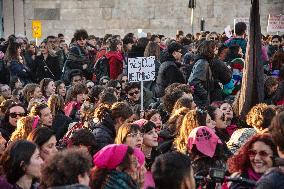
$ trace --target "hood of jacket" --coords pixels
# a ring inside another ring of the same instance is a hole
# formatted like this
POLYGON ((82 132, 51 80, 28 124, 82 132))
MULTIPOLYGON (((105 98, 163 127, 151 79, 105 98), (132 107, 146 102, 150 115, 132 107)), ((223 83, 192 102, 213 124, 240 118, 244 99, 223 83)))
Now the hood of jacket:
POLYGON ((113 58, 118 59, 116 60, 122 61, 123 60, 123 56, 121 52, 119 51, 110 51, 106 53, 106 56, 108 59, 113 58))

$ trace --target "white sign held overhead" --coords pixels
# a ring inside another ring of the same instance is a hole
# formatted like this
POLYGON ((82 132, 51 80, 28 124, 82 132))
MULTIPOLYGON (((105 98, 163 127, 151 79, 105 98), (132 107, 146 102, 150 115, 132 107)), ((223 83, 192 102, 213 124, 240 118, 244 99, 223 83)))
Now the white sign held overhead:
POLYGON ((284 15, 269 15, 268 19, 267 32, 284 32, 284 15))
POLYGON ((128 78, 129 82, 151 81, 154 80, 155 80, 155 57, 153 56, 149 57, 145 57, 129 58, 128 61, 128 78))
POLYGON ((230 38, 232 35, 232 33, 230 25, 228 25, 224 30, 227 37, 230 38))

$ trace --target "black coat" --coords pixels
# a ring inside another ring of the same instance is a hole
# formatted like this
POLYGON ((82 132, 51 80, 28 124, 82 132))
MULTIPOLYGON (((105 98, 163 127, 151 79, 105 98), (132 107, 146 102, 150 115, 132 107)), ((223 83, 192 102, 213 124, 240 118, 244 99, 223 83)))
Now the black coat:
POLYGON ((156 97, 161 97, 164 95, 164 91, 166 87, 167 87, 173 83, 185 83, 185 79, 182 72, 180 71, 178 66, 176 62, 175 61, 174 57, 169 56, 167 60, 161 64, 161 65, 158 72, 156 83, 155 94, 156 92, 156 97))
POLYGON ((94 126, 93 133, 95 137, 95 142, 97 145, 99 149, 100 149, 108 145, 109 144, 113 144, 116 136, 116 133, 114 123, 114 121, 109 115, 100 122, 94 126))
POLYGON ((214 81, 212 71, 210 67, 209 63, 205 58, 199 57, 195 60, 195 62, 192 71, 188 80, 188 84, 192 86, 194 86, 194 93, 193 95, 195 103, 200 107, 204 107, 209 105, 211 101, 210 96, 214 88, 214 81))
POLYGON ((14 131, 15 131, 16 127, 12 126, 10 123, 6 122, 3 120, 1 123, 0 130, 1 134, 3 137, 7 142, 9 141, 11 136, 14 131))
POLYGON ((257 186, 256 189, 280 189, 284 188, 284 172, 279 169, 280 168, 273 168, 270 172, 262 176, 261 179, 257 182, 257 186))
POLYGON ((65 115, 63 111, 58 111, 54 118, 52 126, 52 128, 56 134, 56 138, 58 142, 66 133, 67 133, 69 124, 72 122, 72 119, 66 116, 65 115))
POLYGON ((42 80, 44 78, 51 78, 56 81, 57 80, 59 80, 61 75, 60 65, 58 59, 58 57, 54 57, 50 55, 49 54, 47 58, 45 61, 43 55, 41 55, 36 57, 34 62, 35 66, 36 79, 38 82, 42 80))

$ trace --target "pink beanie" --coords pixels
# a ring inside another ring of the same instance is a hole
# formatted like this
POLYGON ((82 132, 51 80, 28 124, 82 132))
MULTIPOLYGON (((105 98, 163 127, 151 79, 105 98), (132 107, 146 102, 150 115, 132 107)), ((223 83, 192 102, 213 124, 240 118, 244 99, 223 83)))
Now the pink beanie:
POLYGON ((99 168, 105 168, 111 170, 117 168, 118 165, 121 164, 127 152, 128 148, 128 146, 124 144, 110 144, 101 149, 101 150, 94 155, 93 160, 94 165, 99 168))
POLYGON ((215 153, 216 148, 218 143, 221 144, 223 143, 221 141, 211 128, 205 126, 201 126, 196 128, 195 128, 190 132, 188 140, 188 147, 191 151, 193 147, 193 145, 196 145, 197 150, 203 154, 210 157, 213 157, 215 153))

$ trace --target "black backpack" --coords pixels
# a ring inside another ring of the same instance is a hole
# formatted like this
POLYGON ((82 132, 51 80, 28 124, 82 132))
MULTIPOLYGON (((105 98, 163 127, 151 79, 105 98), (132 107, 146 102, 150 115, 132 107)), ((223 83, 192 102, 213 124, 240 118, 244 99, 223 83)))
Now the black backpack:
POLYGON ((99 81, 100 79, 101 78, 105 76, 110 77, 110 75, 109 60, 104 54, 104 56, 97 60, 97 61, 94 66, 94 73, 96 77, 96 80, 99 81))

